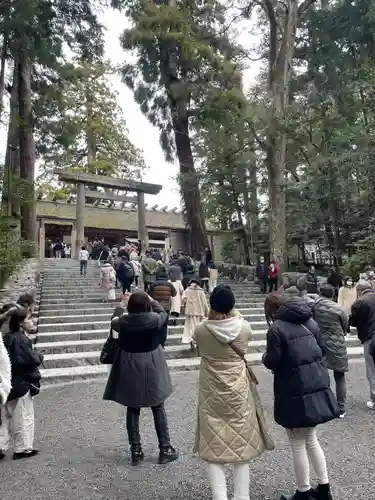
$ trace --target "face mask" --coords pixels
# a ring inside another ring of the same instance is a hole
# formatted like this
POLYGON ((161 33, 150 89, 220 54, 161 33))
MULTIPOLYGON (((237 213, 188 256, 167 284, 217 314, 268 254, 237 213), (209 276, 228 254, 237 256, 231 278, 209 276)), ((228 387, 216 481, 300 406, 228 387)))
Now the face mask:
POLYGON ((347 281, 347 286, 352 286, 353 284, 353 282, 351 281, 347 281))

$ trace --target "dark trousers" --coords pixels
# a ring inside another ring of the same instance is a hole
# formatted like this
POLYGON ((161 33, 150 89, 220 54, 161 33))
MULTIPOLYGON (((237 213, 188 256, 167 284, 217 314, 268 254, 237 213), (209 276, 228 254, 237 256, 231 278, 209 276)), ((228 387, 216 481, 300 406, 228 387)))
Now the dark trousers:
POLYGON ((83 275, 87 275, 87 268, 88 262, 86 261, 81 260, 80 263, 80 274, 83 275))
POLYGON ((269 288, 269 293, 271 293, 273 291, 277 291, 278 279, 276 278, 271 278, 268 280, 269 288))
POLYGON ((125 295, 126 292, 131 292, 131 286, 133 282, 133 278, 128 280, 123 280, 121 283, 122 287, 122 291, 125 295))
POLYGON ((139 278, 140 277, 136 276, 134 278, 134 284, 138 287, 139 282, 139 278))
POLYGON ((340 372, 334 371, 334 377, 336 388, 336 396, 338 404, 339 407, 341 412, 345 412, 346 403, 347 395, 347 388, 346 384, 345 373, 344 372, 340 372))
MULTIPOLYGON (((170 439, 167 418, 164 406, 164 403, 160 404, 162 405, 151 407, 153 414, 155 428, 159 443, 159 448, 166 448, 170 446, 170 439)), ((129 443, 132 450, 136 451, 141 448, 141 439, 139 429, 139 421, 141 408, 135 407, 127 407, 126 423, 129 443)))
POLYGON ((261 293, 267 293, 267 289, 268 281, 262 281, 264 280, 260 281, 260 285, 261 293))

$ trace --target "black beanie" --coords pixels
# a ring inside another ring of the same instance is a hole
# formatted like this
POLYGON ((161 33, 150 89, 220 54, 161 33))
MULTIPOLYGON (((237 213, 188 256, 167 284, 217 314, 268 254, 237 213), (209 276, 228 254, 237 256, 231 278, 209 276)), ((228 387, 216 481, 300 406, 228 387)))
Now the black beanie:
POLYGON ((213 310, 219 313, 226 314, 231 311, 234 307, 235 303, 235 298, 232 290, 229 286, 225 285, 220 285, 215 287, 210 296, 210 305, 213 310))

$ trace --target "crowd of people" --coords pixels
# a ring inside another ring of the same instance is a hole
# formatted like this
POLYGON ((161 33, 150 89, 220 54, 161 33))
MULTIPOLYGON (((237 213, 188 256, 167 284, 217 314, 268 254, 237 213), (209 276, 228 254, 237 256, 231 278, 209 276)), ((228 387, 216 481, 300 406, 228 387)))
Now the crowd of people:
MULTIPOLYGON (((185 302, 186 321, 183 337, 198 347, 201 359, 197 395, 197 415, 194 450, 208 465, 213 500, 228 500, 225 465, 232 464, 234 468, 234 500, 250 500, 249 463, 265 452, 274 450, 274 443, 262 405, 257 377, 244 357, 252 334, 250 325, 236 308, 232 288, 224 285, 208 286, 209 294, 202 288, 202 270, 210 269, 213 257, 204 258, 193 272, 188 272, 193 264, 186 255, 171 255, 167 263, 147 250, 144 261, 139 261, 146 290, 129 289, 129 277, 121 269, 121 265, 133 265, 128 249, 122 248, 114 258, 118 260, 120 267, 107 258, 100 269, 110 266, 113 270, 112 282, 118 280, 125 291, 112 316, 109 336, 103 348, 100 361, 109 365, 109 375, 103 399, 116 402, 126 408, 126 426, 133 466, 139 464, 144 458, 140 428, 141 408, 151 408, 159 444, 159 464, 165 464, 177 460, 179 455, 171 438, 165 404, 173 389, 164 349, 169 318, 179 314, 181 303, 185 302), (191 277, 184 283, 184 273, 191 277)), ((317 436, 316 427, 346 415, 346 376, 348 361, 345 337, 351 325, 357 328, 358 338, 363 344, 370 397, 366 407, 375 409, 375 282, 371 273, 361 277, 356 284, 348 279, 337 291, 331 282, 320 283, 306 276, 297 287, 287 283, 277 291, 273 290, 265 297, 264 312, 268 325, 266 350, 262 360, 265 367, 272 372, 274 379, 274 418, 276 423, 284 428, 289 441, 297 488, 294 494, 280 496, 285 500, 333 500, 325 455, 317 436), (309 461, 319 481, 315 489, 311 486, 309 461), (331 389, 329 371, 333 371, 336 388, 336 396, 331 389), (311 288, 313 280, 317 285, 316 290, 311 288)), ((33 296, 23 294, 16 304, 8 304, 1 309, 0 322, 7 327, 0 340, 0 394, 1 414, 0 437, 0 459, 4 458, 12 443, 14 460, 35 456, 33 399, 39 393, 42 356, 31 343, 35 328, 33 320, 33 296)))

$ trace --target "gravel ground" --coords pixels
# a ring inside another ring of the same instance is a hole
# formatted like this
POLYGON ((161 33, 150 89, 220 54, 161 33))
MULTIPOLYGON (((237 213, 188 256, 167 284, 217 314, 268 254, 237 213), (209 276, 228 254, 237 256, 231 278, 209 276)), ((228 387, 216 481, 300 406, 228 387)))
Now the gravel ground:
MULTIPOLYGON (((150 411, 144 409, 142 419, 142 431, 146 460, 139 467, 131 467, 129 463, 122 407, 101 400, 104 386, 102 382, 83 383, 45 390, 36 400, 36 445, 42 453, 33 459, 16 462, 6 459, 0 463, 1 500, 139 500, 202 500, 211 498, 204 463, 192 455, 194 437, 197 385, 197 372, 173 374, 175 391, 167 403, 167 408, 174 445, 180 449, 180 460, 164 467, 156 464, 158 449, 150 411)), ((319 428, 320 441, 325 450, 335 499, 375 499, 370 481, 375 472, 375 441, 373 435, 375 412, 366 409, 367 387, 363 362, 350 364, 348 413, 346 419, 332 422, 319 428)), ((251 463, 251 500, 278 499, 281 491, 292 491, 294 487, 291 457, 285 435, 281 428, 272 424, 276 446, 276 450, 251 463)), ((261 395, 270 420, 272 420, 272 376, 260 367, 256 370, 260 380, 261 395)))

